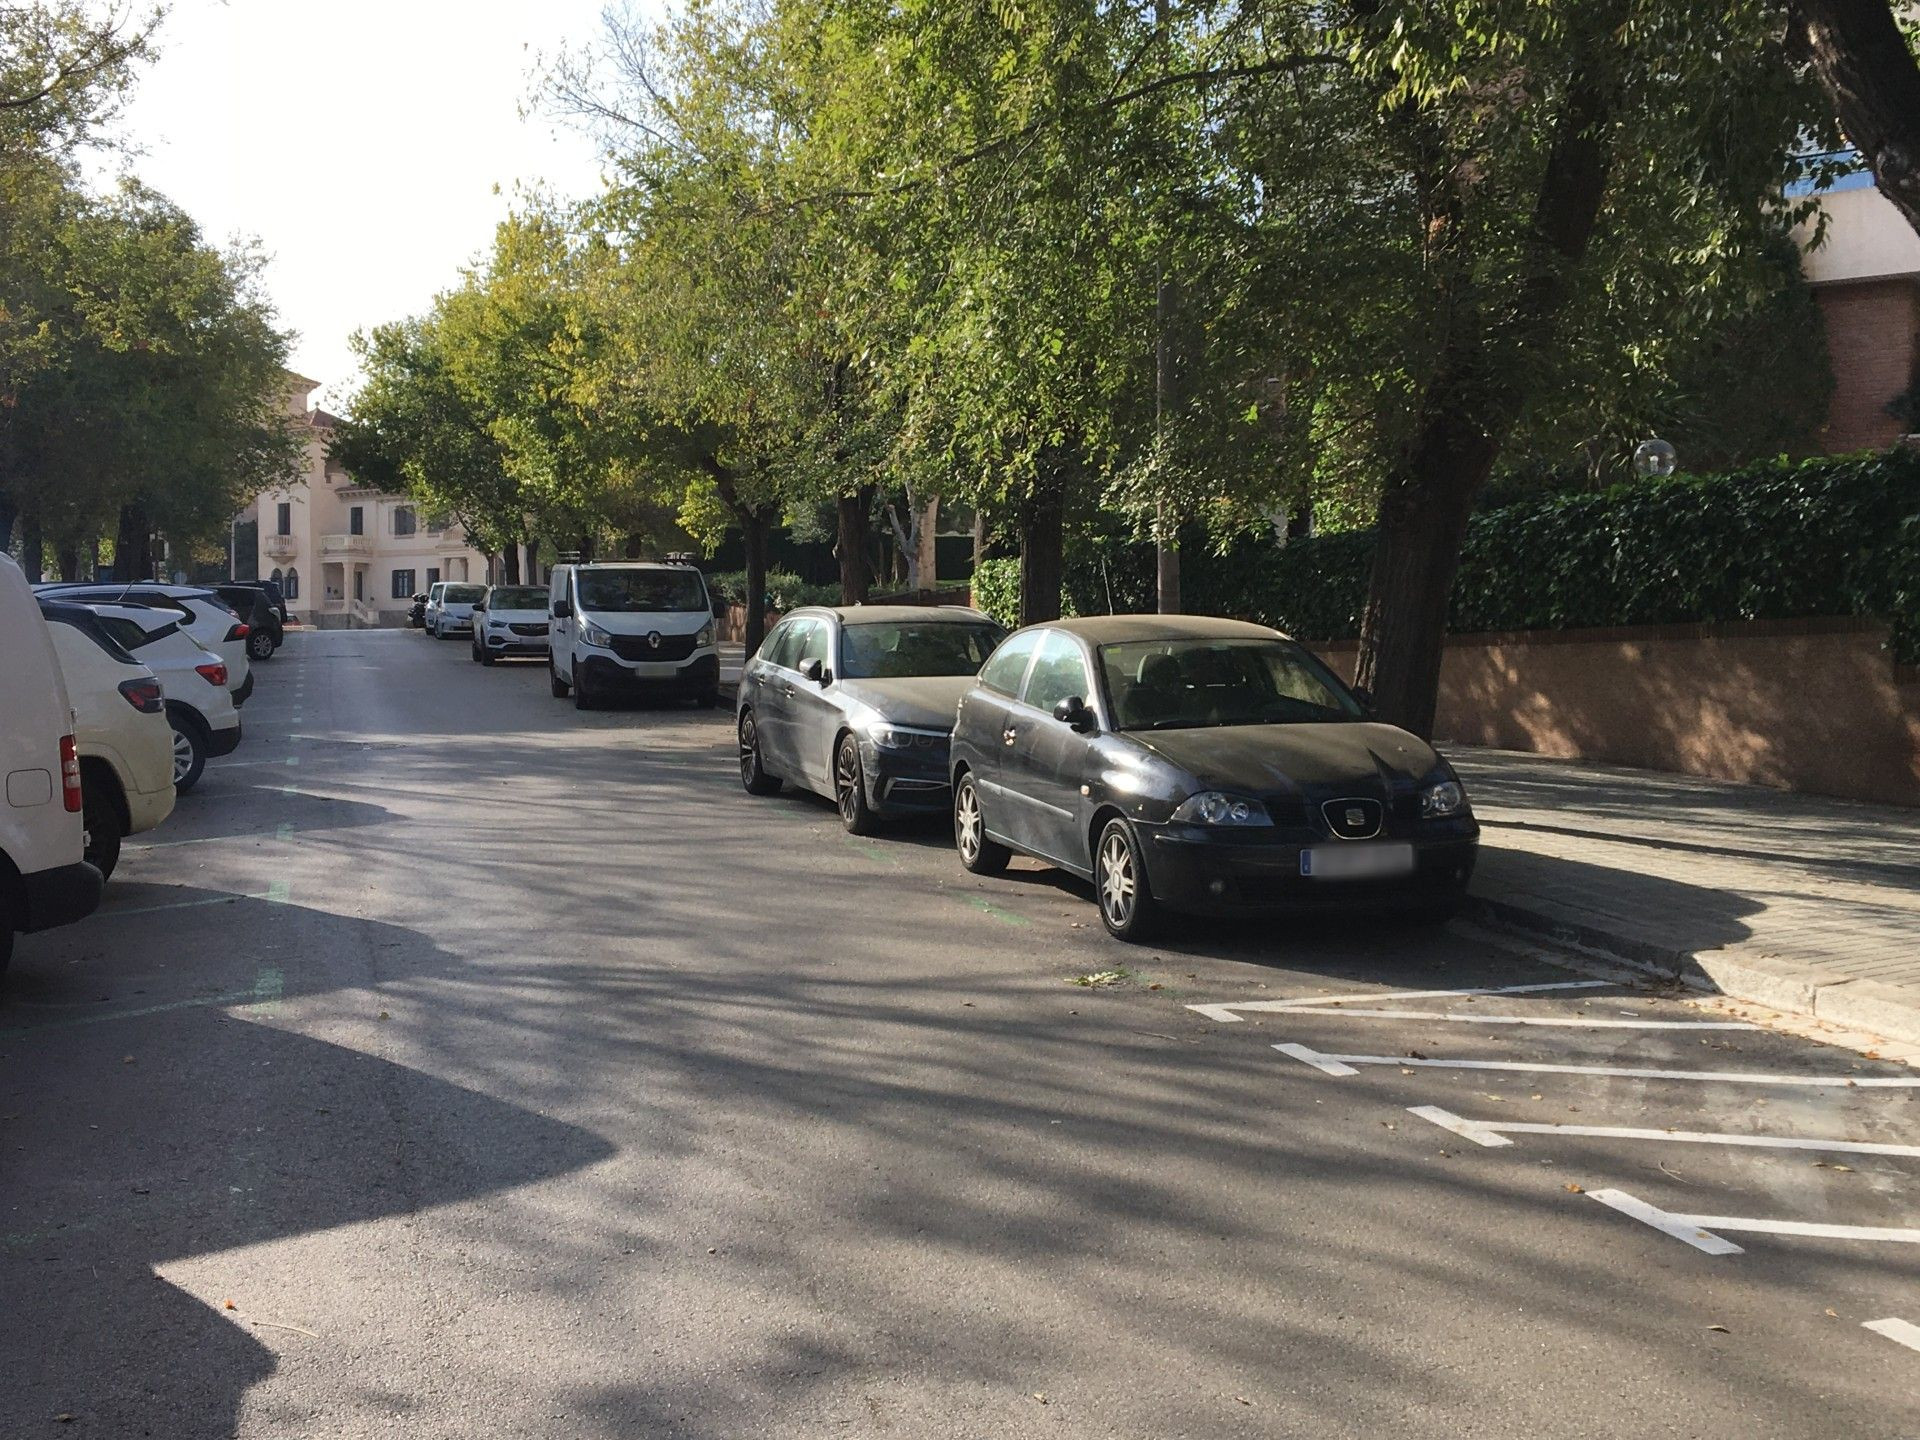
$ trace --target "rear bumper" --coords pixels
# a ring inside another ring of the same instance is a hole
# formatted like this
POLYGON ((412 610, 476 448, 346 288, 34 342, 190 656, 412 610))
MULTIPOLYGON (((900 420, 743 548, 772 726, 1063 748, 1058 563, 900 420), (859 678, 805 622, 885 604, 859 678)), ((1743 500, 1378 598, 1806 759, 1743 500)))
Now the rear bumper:
POLYGON ((637 666, 630 666, 611 657, 597 656, 586 657, 578 662, 578 672, 585 676, 590 687, 604 692, 663 693, 694 695, 714 693, 718 690, 719 666, 717 652, 708 651, 678 665, 662 662, 639 662, 637 666))
POLYGON ((103 894, 104 881, 99 871, 83 860, 72 864, 25 874, 20 877, 21 913, 20 929, 24 932, 40 931, 79 921, 97 909, 103 894))
POLYGON ((239 747, 242 737, 242 726, 237 723, 230 728, 209 730, 208 754, 216 758, 230 754, 239 747))
POLYGON ((1176 910, 1209 914, 1253 914, 1322 909, 1401 908, 1442 903, 1464 894, 1476 861, 1478 841, 1472 836, 1413 840, 1414 870, 1403 876, 1361 880, 1318 880, 1299 874, 1301 844, 1237 844, 1193 837, 1191 826, 1140 827, 1150 890, 1156 899, 1176 910))
POLYGON ((247 676, 238 689, 233 692, 233 702, 236 707, 244 705, 253 692, 255 684, 255 676, 250 668, 247 676))
POLYGON ((136 834, 151 830, 163 822, 173 812, 176 795, 170 783, 165 789, 149 792, 125 791, 128 814, 128 834, 136 834))

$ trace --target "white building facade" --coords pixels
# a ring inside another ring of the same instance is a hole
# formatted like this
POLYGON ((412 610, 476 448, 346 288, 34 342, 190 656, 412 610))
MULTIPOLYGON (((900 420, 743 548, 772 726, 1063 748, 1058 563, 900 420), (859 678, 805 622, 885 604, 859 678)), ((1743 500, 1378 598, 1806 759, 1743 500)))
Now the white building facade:
POLYGON ((436 581, 487 581, 488 560, 456 525, 420 511, 414 500, 357 484, 327 453, 336 417, 307 403, 319 382, 294 375, 288 401, 291 414, 306 427, 304 474, 293 484, 263 492, 245 517, 257 524, 257 577, 277 580, 293 617, 320 628, 357 628, 404 625, 414 595, 436 581))

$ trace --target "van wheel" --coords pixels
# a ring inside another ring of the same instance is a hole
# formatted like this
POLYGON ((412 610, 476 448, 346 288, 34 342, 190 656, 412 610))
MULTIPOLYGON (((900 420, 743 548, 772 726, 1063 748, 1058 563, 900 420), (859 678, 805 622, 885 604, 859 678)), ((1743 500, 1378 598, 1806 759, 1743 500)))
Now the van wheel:
POLYGON ((596 705, 598 697, 590 692, 585 671, 577 673, 572 683, 573 698, 576 710, 584 711, 592 709, 596 705))
POLYGON ((176 794, 188 793, 201 778, 207 761, 208 741, 196 716, 184 709, 168 708, 167 715, 173 730, 173 775, 176 794))
POLYGON ((549 661, 550 686, 552 697, 557 698, 564 698, 568 695, 570 688, 569 683, 560 679, 550 654, 549 661))
POLYGON ((117 863, 124 834, 124 827, 114 803, 96 787, 85 789, 83 796, 84 859, 98 869, 104 879, 110 878, 117 863))

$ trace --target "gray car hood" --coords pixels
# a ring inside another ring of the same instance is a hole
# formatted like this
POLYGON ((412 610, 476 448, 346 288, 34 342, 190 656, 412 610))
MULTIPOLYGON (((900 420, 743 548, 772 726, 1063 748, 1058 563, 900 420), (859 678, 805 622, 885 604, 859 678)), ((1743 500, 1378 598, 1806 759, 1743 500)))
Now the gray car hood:
POLYGON ((859 679, 839 680, 835 685, 844 695, 865 705, 896 724, 952 732, 960 699, 975 682, 974 675, 959 676, 859 679))
POLYGON ((1354 785, 1371 790, 1378 782, 1415 784, 1439 766, 1439 756, 1429 745, 1397 727, 1378 722, 1223 726, 1127 732, 1130 739, 1211 787, 1266 792, 1354 785))

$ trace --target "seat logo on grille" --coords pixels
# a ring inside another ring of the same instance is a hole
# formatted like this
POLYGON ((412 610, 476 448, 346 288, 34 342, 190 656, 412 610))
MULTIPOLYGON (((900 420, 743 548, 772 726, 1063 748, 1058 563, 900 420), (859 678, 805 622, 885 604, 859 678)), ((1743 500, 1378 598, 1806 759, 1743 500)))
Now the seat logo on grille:
POLYGON ((1360 807, 1349 807, 1345 812, 1345 821, 1348 827, 1358 829, 1365 825, 1367 819, 1365 810, 1360 807))

